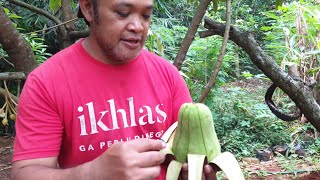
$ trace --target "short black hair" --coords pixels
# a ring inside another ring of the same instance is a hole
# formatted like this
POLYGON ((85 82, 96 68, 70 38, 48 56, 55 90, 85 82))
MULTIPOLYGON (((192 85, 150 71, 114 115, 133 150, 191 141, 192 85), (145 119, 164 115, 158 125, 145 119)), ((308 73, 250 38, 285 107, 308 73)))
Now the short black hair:
MULTIPOLYGON (((94 14, 94 18, 97 23, 99 22, 99 18, 98 7, 97 0, 91 0, 91 1, 93 5, 94 14)), ((89 23, 85 18, 82 12, 79 3, 78 5, 78 10, 77 17, 80 18, 84 18, 85 21, 88 26, 89 24, 89 23)))

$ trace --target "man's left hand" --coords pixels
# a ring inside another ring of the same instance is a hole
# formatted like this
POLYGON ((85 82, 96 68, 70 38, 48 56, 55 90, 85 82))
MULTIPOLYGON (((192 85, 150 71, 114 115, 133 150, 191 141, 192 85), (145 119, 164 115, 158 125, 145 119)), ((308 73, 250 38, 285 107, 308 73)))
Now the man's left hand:
MULTIPOLYGON (((217 178, 216 179, 216 174, 217 170, 214 169, 209 165, 208 164, 204 166, 203 171, 202 180, 216 180, 217 178)), ((182 172, 179 179, 182 180, 187 180, 188 178, 188 165, 189 164, 185 163, 182 168, 182 172)))

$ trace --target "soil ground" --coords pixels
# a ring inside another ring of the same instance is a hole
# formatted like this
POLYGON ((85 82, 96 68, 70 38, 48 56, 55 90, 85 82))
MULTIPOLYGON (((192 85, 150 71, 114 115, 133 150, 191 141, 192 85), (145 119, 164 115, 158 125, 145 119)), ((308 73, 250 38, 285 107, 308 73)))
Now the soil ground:
POLYGON ((15 140, 11 137, 3 136, 0 135, 0 180, 9 180, 10 178, 10 176, 12 164, 11 159, 12 161, 13 145, 13 140, 15 140))
POLYGON ((247 173, 247 179, 254 180, 282 180, 286 179, 311 180, 320 180, 320 172, 315 171, 320 168, 315 167, 320 165, 315 165, 310 163, 306 161, 305 162, 301 161, 298 162, 294 164, 290 161, 284 162, 283 159, 279 160, 279 158, 275 158, 272 160, 264 162, 265 161, 259 161, 258 159, 254 158, 245 158, 241 163, 241 165, 243 172, 247 173), (286 166, 281 165, 287 163, 291 163, 290 166, 293 165, 293 170, 284 169, 286 166))

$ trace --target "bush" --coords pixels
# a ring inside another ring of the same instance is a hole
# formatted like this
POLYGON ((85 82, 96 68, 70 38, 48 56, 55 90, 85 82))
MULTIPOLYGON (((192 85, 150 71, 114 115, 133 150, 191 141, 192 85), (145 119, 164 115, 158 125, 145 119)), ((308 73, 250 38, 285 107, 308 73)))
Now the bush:
MULTIPOLYGON (((215 122, 215 127, 223 150, 232 152, 239 156, 253 156, 258 149, 265 148, 278 144, 288 143, 290 139, 290 134, 286 130, 290 125, 283 121, 277 119, 268 108, 264 101, 264 94, 266 90, 266 86, 256 85, 252 87, 241 88, 235 86, 243 86, 239 85, 229 84, 229 85, 216 89, 206 103, 212 109, 215 122)), ((258 80, 253 80, 244 84, 247 86, 253 83, 254 84, 258 80)))

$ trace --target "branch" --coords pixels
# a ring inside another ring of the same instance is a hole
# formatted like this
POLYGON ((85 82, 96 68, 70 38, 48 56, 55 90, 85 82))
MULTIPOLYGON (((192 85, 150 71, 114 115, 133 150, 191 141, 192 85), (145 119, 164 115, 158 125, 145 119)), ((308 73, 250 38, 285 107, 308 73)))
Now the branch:
MULTIPOLYGON (((57 18, 44 10, 31 5, 26 3, 19 0, 7 0, 10 2, 21 7, 28 9, 32 11, 40 14, 46 17, 51 20, 57 24, 62 24, 62 22, 57 18)), ((66 29, 64 27, 60 26, 58 26, 59 30, 64 38, 65 36, 66 38, 67 34, 66 29)))
POLYGON ((68 38, 72 39, 70 40, 75 40, 81 38, 88 37, 89 35, 89 30, 85 31, 72 31, 68 33, 68 38))
MULTIPOLYGON (((0 87, 0 95, 1 97, 5 97, 7 95, 7 91, 4 89, 0 87)), ((18 97, 10 93, 10 97, 17 103, 18 103, 18 97)))
MULTIPOLYGON (((271 57, 266 54, 258 44, 254 38, 253 34, 246 32, 240 32, 236 27, 231 27, 229 35, 231 40, 244 50, 249 56, 252 62, 267 76, 279 87, 292 99, 301 111, 312 125, 320 132, 320 107, 317 103, 313 95, 312 90, 309 86, 306 86, 303 82, 294 80, 285 72, 281 68, 271 57)), ((200 37, 207 37, 210 31, 214 35, 218 35, 223 36, 225 29, 223 24, 212 20, 206 16, 204 26, 211 30, 200 33, 200 37)))
POLYGON ((26 74, 22 72, 7 72, 5 73, 0 73, 0 80, 25 80, 26 78, 26 74))
POLYGON ((6 170, 13 168, 11 167, 13 166, 7 166, 9 167, 5 167, 1 169, 0 168, 0 172, 6 170))
POLYGON ((177 68, 179 71, 181 68, 181 66, 185 58, 187 52, 193 40, 198 28, 207 9, 207 8, 212 0, 202 0, 196 10, 194 14, 194 16, 189 27, 185 37, 182 43, 178 53, 173 63, 177 68))
POLYGON ((13 67, 15 67, 15 65, 9 61, 4 57, 0 55, 0 61, 3 60, 8 64, 13 67))
POLYGON ((226 3, 226 24, 224 36, 223 41, 217 63, 216 64, 209 81, 204 91, 198 100, 198 102, 203 102, 206 98, 210 92, 215 83, 216 78, 219 72, 223 62, 223 58, 225 53, 226 48, 229 37, 229 34, 231 22, 231 0, 227 0, 226 3))
POLYGON ((59 19, 42 9, 36 7, 32 5, 31 5, 19 0, 7 0, 10 2, 21 7, 28 9, 31 11, 38 13, 44 16, 53 21, 57 24, 61 24, 62 23, 59 19))
POLYGON ((207 31, 203 31, 199 33, 201 38, 205 38, 210 36, 217 35, 214 30, 205 30, 207 31))
POLYGON ((80 18, 75 18, 64 22, 60 24, 55 25, 47 28, 31 32, 27 33, 25 33, 25 35, 29 35, 35 33, 41 32, 45 32, 55 28, 66 24, 76 20, 80 18))

